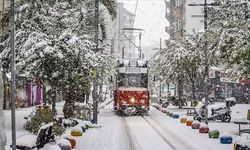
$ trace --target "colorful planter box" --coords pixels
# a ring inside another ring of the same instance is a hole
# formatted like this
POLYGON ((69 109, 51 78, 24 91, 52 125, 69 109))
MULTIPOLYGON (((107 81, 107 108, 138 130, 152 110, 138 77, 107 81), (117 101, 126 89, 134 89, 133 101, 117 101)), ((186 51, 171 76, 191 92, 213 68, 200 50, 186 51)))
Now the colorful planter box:
POLYGON ((61 149, 62 150, 71 150, 71 145, 69 140, 65 139, 59 139, 56 143, 61 149))
POLYGON ((174 119, 178 119, 179 117, 179 115, 177 114, 173 114, 172 117, 174 119))
POLYGON ((168 112, 166 110, 162 109, 162 112, 164 113, 168 112))
POLYGON ((219 138, 220 132, 217 130, 212 130, 211 132, 210 130, 208 134, 209 138, 217 138, 215 139, 219 138))
POLYGON ((209 127, 205 127, 203 126, 199 128, 199 133, 208 133, 209 131, 209 127))
POLYGON ((220 143, 223 144, 231 144, 233 140, 232 137, 233 136, 221 136, 220 139, 220 143))
POLYGON ((180 122, 182 123, 186 123, 187 119, 188 118, 182 117, 184 118, 180 118, 180 122))
POLYGON ((169 111, 166 111, 166 115, 169 115, 169 111))
POLYGON ((72 130, 71 133, 72 136, 82 136, 83 134, 83 132, 78 130, 72 130))
POLYGON ((68 145, 59 144, 58 146, 62 149, 60 150, 71 150, 71 147, 68 145))
POLYGON ((201 125, 199 122, 193 122, 191 126, 193 130, 194 129, 199 129, 201 125))
POLYGON ((187 126, 191 126, 193 122, 193 120, 187 120, 186 123, 187 126))
POLYGON ((66 138, 70 143, 71 144, 71 148, 75 148, 76 146, 76 140, 72 138, 66 138))

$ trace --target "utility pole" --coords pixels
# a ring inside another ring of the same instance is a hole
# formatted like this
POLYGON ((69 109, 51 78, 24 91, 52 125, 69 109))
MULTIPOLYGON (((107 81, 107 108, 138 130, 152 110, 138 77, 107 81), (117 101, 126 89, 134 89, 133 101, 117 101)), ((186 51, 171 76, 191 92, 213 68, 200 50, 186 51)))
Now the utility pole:
MULTIPOLYGON (((92 92, 93 96, 93 123, 97 123, 98 117, 98 78, 97 80, 98 76, 96 72, 94 76, 93 87, 93 94, 92 92)), ((95 0, 95 39, 96 45, 95 50, 96 54, 99 50, 98 47, 98 35, 99 29, 98 31, 99 27, 99 0, 95 0)))
MULTIPOLYGON (((208 75, 209 77, 208 70, 208 56, 207 52, 208 54, 207 41, 206 34, 205 35, 204 39, 205 37, 204 49, 205 65, 205 87, 204 91, 205 97, 205 124, 208 124, 208 75)), ((204 0, 204 32, 205 34, 207 30, 207 0, 204 0)))
POLYGON ((142 56, 142 52, 141 39, 141 32, 139 35, 139 57, 141 60, 142 56))
POLYGON ((15 117, 15 106, 16 90, 16 86, 15 82, 16 82, 15 63, 15 0, 11 0, 11 57, 12 55, 11 60, 11 117, 12 135, 12 150, 16 150, 16 134, 15 117))
MULTIPOLYGON (((207 110, 208 104, 208 80, 209 76, 208 71, 208 45, 207 41, 206 34, 203 35, 205 35, 204 38, 205 39, 204 44, 204 58, 205 56, 204 61, 205 59, 204 63, 205 69, 204 78, 205 84, 204 88, 205 102, 205 123, 208 124, 208 108, 207 110)), ((190 6, 204 6, 204 33, 206 33, 207 29, 208 29, 208 25, 207 21, 208 17, 208 11, 207 7, 210 6, 217 6, 219 5, 215 2, 216 3, 207 4, 207 0, 204 0, 204 4, 187 4, 190 6)))

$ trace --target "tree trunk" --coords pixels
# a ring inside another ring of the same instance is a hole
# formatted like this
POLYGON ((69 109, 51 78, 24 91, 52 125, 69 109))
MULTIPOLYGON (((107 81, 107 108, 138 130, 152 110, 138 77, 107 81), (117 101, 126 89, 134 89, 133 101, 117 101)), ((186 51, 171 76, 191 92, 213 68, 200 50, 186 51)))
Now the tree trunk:
POLYGON ((3 71, 2 76, 4 89, 3 102, 3 107, 4 109, 8 109, 9 105, 8 98, 10 94, 9 93, 9 88, 7 87, 9 87, 6 75, 6 69, 3 68, 3 71))
POLYGON ((102 93, 103 87, 101 83, 99 86, 99 93, 98 91, 99 99, 98 101, 100 102, 103 102, 103 93, 102 95, 103 91, 102 93))
POLYGON ((93 122, 96 123, 97 123, 98 117, 98 83, 97 79, 94 79, 93 84, 92 96, 93 100, 93 122))
POLYGON ((74 90, 67 90, 69 89, 65 90, 64 91, 63 95, 65 102, 63 109, 64 117, 67 118, 73 117, 74 113, 74 106, 75 108, 74 104, 74 100, 76 96, 76 94, 74 90))
POLYGON ((2 76, 1 68, 2 68, 0 63, 0 150, 4 150, 5 148, 6 143, 7 141, 5 131, 4 123, 3 108, 3 99, 4 93, 3 95, 4 90, 2 76))
POLYGON ((56 115, 56 108, 57 94, 57 88, 56 87, 52 87, 52 96, 51 94, 52 102, 52 109, 53 115, 56 115))
POLYGON ((191 80, 192 88, 192 96, 193 100, 196 100, 195 91, 195 81, 193 80, 191 80))
POLYGON ((44 81, 42 84, 42 90, 43 88, 42 93, 43 91, 42 96, 43 94, 42 98, 43 96, 43 106, 46 106, 47 103, 46 98, 46 87, 44 81))
POLYGON ((177 82, 177 93, 179 97, 183 96, 183 81, 179 79, 177 82))

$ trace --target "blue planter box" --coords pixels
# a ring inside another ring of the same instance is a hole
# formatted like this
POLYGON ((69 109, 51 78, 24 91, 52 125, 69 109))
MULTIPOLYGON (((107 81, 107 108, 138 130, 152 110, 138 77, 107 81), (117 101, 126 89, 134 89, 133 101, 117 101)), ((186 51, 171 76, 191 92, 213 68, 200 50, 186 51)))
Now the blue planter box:
POLYGON ((231 136, 223 136, 221 137, 220 138, 220 143, 225 144, 231 144, 233 140, 231 136))
POLYGON ((178 119, 179 117, 179 115, 177 114, 173 114, 172 117, 174 119, 178 119))

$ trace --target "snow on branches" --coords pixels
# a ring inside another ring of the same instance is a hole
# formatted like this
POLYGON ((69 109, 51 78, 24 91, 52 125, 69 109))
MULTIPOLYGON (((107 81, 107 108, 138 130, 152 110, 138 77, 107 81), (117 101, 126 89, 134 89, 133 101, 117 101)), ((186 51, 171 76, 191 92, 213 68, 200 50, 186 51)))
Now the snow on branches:
MULTIPOLYGON (((230 74, 235 78, 241 78, 250 79, 250 14, 249 10, 250 5, 249 1, 239 0, 234 1, 219 1, 222 3, 217 7, 213 7, 209 9, 209 26, 210 28, 207 34, 211 34, 218 36, 215 38, 219 40, 213 41, 217 46, 212 48, 215 50, 219 50, 219 55, 221 59, 221 63, 227 64, 227 68, 230 68, 230 74), (216 33, 216 35, 214 31, 220 31, 216 33)), ((211 38, 210 41, 211 43, 211 38)))
MULTIPOLYGON (((87 86, 91 81, 91 70, 100 71, 101 65, 103 70, 108 69, 102 72, 103 77, 108 74, 112 57, 104 53, 93 53, 95 43, 93 42, 94 36, 94 29, 93 18, 89 17, 88 14, 89 10, 87 10, 83 7, 84 3, 75 3, 74 5, 66 1, 57 2, 36 0, 33 4, 27 3, 29 4, 26 10, 22 15, 22 18, 17 21, 16 41, 15 46, 17 66, 20 70, 20 72, 31 78, 36 77, 48 82, 54 86, 61 88, 75 88, 87 86)), ((10 50, 8 46, 9 40, 8 37, 5 41, 1 42, 0 51, 2 60, 8 60, 10 56, 10 50)), ((102 49, 106 49, 105 43, 102 43, 102 49)))

